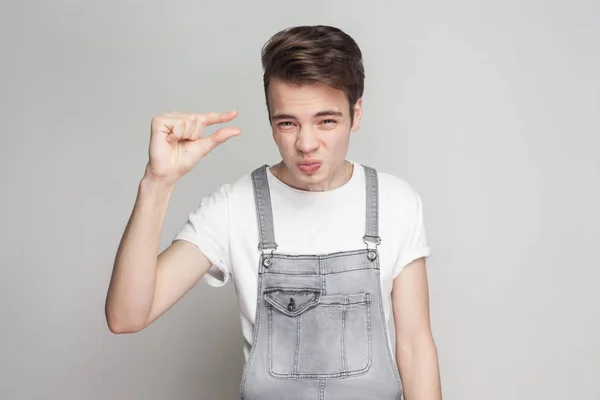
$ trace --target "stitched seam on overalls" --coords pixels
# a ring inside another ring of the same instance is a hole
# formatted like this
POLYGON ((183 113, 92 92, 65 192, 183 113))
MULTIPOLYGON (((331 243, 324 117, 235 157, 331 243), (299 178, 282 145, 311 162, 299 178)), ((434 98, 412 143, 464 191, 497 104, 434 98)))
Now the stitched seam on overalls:
POLYGON ((326 381, 324 380, 320 380, 319 391, 319 400, 324 400, 325 396, 325 389, 326 381))
POLYGON ((260 307, 262 299, 261 295, 262 289, 262 280, 260 276, 262 264, 262 257, 259 257, 259 264, 258 268, 259 274, 257 291, 257 295, 255 317, 255 322, 253 332, 253 342, 251 346, 251 351, 245 366, 243 374, 242 381, 240 387, 240 392, 241 400, 243 400, 246 381, 249 373, 252 362, 254 358, 257 346, 256 342, 258 339, 260 320, 260 307))
POLYGON ((301 319, 302 315, 301 314, 295 317, 297 320, 296 329, 296 342, 294 358, 293 366, 292 375, 297 375, 298 371, 299 355, 300 348, 301 326, 301 319))
MULTIPOLYGON (((379 268, 352 268, 354 269, 349 269, 341 271, 335 271, 325 272, 320 275, 326 276, 327 275, 332 275, 349 272, 356 271, 372 270, 376 270, 379 268)), ((269 272, 270 274, 275 275, 279 275, 300 276, 305 276, 312 275, 316 276, 317 275, 307 273, 305 272, 294 272, 290 273, 286 272, 272 271, 274 272, 269 272)))
POLYGON ((352 250, 333 252, 334 253, 314 254, 311 255, 307 254, 296 254, 274 253, 273 256, 274 259, 287 259, 310 260, 322 260, 363 254, 367 254, 369 250, 365 249, 352 250))
POLYGON ((270 308, 267 308, 268 320, 268 353, 267 358, 268 356, 268 361, 269 369, 273 368, 272 367, 273 362, 272 358, 273 350, 273 328, 272 330, 273 322, 272 323, 273 315, 273 308, 268 307, 270 308))
MULTIPOLYGON (((381 317, 383 322, 383 326, 385 339, 385 351, 387 355, 395 377, 398 387, 399 393, 402 393, 402 385, 398 369, 397 364, 395 364, 391 353, 391 350, 388 344, 389 336, 387 325, 385 322, 385 316, 382 302, 383 301, 379 301, 379 309, 381 317)), ((380 273, 377 280, 377 288, 381 294, 381 290, 380 273)), ((376 261, 379 266, 379 257, 377 257, 376 261)), ((400 400, 402 396, 398 396, 398 400, 400 400)), ((382 295, 380 299, 382 300, 382 295)))
POLYGON ((327 294, 326 282, 325 275, 324 271, 325 272, 327 264, 327 258, 323 258, 319 255, 319 273, 321 281, 321 284, 322 296, 327 294))
POLYGON ((341 340, 341 344, 340 349, 341 355, 340 353, 341 359, 341 373, 345 373, 347 371, 346 360, 345 342, 346 326, 346 308, 345 304, 343 305, 342 306, 342 317, 341 340))
POLYGON ((371 314, 371 302, 370 293, 367 297, 367 302, 366 306, 367 310, 367 324, 368 346, 368 364, 364 369, 369 370, 372 364, 372 332, 371 323, 372 319, 371 314))

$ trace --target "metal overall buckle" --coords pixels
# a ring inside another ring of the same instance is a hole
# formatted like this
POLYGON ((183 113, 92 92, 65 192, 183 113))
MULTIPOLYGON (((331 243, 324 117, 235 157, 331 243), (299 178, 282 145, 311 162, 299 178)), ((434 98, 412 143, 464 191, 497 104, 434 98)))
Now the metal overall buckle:
POLYGON ((367 253, 367 257, 370 261, 374 261, 377 257, 377 248, 379 244, 380 244, 382 240, 379 236, 374 236, 364 235, 363 238, 363 242, 366 244, 368 252, 367 253), (373 248, 369 248, 369 241, 374 243, 375 243, 375 247, 373 248), (368 242, 367 240, 368 238, 369 240, 368 242))
POLYGON ((263 247, 260 243, 258 247, 261 252, 262 252, 263 258, 263 266, 268 269, 272 266, 273 262, 273 255, 274 251, 278 248, 277 244, 273 243, 263 247), (275 247, 271 247, 269 254, 265 252, 265 248, 269 245, 273 245, 275 247))

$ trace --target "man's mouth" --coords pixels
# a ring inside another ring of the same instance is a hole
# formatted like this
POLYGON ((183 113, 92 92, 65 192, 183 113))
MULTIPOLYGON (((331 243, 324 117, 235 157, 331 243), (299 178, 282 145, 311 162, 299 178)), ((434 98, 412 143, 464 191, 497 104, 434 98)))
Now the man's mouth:
POLYGON ((321 164, 319 161, 310 161, 298 165, 298 168, 302 171, 306 173, 310 173, 314 172, 320 168, 321 164))

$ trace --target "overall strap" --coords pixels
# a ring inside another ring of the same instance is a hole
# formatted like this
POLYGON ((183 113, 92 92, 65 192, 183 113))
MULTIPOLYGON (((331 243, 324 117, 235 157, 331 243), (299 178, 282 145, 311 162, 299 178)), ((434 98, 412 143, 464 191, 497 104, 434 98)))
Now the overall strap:
POLYGON ((271 200, 267 178, 267 166, 266 164, 253 171, 251 175, 252 179, 256 209, 257 219, 259 231, 259 239, 258 250, 272 249, 273 252, 278 247, 274 235, 273 215, 272 211, 271 200))
POLYGON ((368 242, 374 243, 377 246, 381 241, 378 230, 379 216, 378 214, 379 210, 378 176, 376 170, 370 167, 363 165, 365 173, 366 191, 366 218, 365 235, 362 237, 368 248, 368 242))

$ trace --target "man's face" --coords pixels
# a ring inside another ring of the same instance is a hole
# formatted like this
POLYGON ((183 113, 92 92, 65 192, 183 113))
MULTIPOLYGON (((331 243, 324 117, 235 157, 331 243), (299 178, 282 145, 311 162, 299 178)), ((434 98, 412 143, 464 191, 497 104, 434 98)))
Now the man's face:
POLYGON ((346 169, 345 160, 349 144, 350 132, 359 129, 362 107, 360 99, 354 107, 354 120, 351 124, 349 104, 345 92, 320 83, 297 86, 273 77, 270 82, 268 90, 268 98, 270 110, 270 119, 274 138, 286 167, 286 174, 289 185, 305 190, 328 190, 336 180, 344 179, 346 169))

